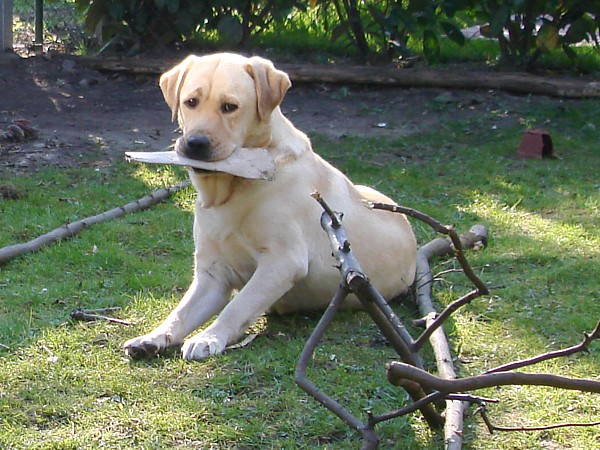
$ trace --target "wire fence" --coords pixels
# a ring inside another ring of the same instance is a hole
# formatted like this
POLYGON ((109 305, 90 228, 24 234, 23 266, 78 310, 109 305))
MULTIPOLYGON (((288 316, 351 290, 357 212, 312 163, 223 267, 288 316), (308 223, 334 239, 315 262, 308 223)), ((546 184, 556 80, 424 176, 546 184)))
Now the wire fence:
MULTIPOLYGON (((90 38, 85 30, 83 16, 77 12, 73 3, 68 1, 59 2, 44 2, 43 9, 43 40, 42 47, 45 52, 52 51, 64 53, 74 53, 80 50, 90 38)), ((36 20, 35 0, 15 0, 13 7, 13 43, 14 51, 21 56, 29 56, 35 52, 35 24, 36 20)))

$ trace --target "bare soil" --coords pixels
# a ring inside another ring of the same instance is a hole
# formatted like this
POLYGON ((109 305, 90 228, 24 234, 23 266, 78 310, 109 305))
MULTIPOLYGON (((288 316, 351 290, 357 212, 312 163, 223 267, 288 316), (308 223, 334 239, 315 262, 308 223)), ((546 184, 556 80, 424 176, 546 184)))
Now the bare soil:
MULTIPOLYGON (((125 151, 135 149, 148 151, 164 149, 177 137, 175 124, 170 122, 170 111, 164 102, 155 77, 96 72, 68 56, 21 58, 14 55, 2 55, 0 59, 0 178, 3 172, 27 173, 47 166, 70 167, 82 165, 102 166, 109 165, 116 159, 122 159, 125 151), (38 132, 37 137, 24 142, 13 142, 1 137, 4 131, 17 119, 27 119, 38 132)), ((324 133, 333 137, 353 135, 363 136, 406 135, 428 128, 435 128, 441 121, 482 117, 512 104, 523 103, 527 98, 493 91, 449 91, 438 89, 318 85, 293 85, 281 108, 298 128, 308 133, 324 133)), ((515 121, 516 117, 507 115, 504 120, 515 121)), ((503 115, 494 113, 497 121, 503 115)))

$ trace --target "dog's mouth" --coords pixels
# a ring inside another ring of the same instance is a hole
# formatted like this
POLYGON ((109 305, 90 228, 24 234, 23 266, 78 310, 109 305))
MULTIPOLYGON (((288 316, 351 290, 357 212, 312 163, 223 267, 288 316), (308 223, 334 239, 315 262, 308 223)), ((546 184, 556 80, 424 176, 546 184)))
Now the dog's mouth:
POLYGON ((197 167, 192 164, 188 166, 192 173, 198 175, 206 175, 223 171, 221 170, 214 170, 210 167, 213 163, 217 166, 229 158, 233 152, 233 147, 230 149, 219 146, 215 146, 211 139, 204 135, 193 135, 183 136, 177 139, 174 146, 176 153, 185 158, 203 163, 209 163, 206 165, 202 164, 203 167, 197 167), (222 155, 227 155, 224 159, 222 155))
POLYGON ((206 169, 202 169, 194 167, 189 167, 188 165, 188 168, 192 170, 195 174, 208 174, 216 172, 206 169))

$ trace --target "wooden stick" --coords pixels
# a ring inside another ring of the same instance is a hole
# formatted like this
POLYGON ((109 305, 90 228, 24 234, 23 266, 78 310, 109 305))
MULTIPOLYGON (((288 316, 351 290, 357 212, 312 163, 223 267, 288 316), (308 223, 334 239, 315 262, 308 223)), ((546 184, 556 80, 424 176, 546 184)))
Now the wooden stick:
POLYGON ((572 423, 564 423, 542 426, 533 426, 529 427, 525 426, 517 426, 513 427, 505 426, 497 426, 492 423, 487 414, 486 404, 481 404, 474 412, 480 414, 491 435, 495 431, 543 431, 568 427, 587 427, 600 425, 600 421, 585 423, 574 422, 572 423))
POLYGON ((28 253, 35 252, 48 245, 73 236, 84 229, 96 224, 118 218, 128 213, 140 211, 148 208, 164 200, 176 192, 188 186, 190 182, 184 181, 174 186, 157 190, 146 196, 122 206, 110 210, 97 215, 64 225, 34 239, 25 243, 8 246, 0 249, 0 265, 10 260, 28 253))
MULTIPOLYGON (((80 308, 78 308, 71 312, 70 317, 75 320, 84 321, 106 321, 119 324, 126 325, 132 325, 133 322, 128 321, 99 314, 95 314, 99 310, 87 310, 80 308)), ((107 308, 104 310, 114 310, 120 308, 107 308)))
POLYGON ((576 390, 584 392, 600 393, 600 381, 586 379, 570 378, 557 375, 541 373, 503 372, 479 375, 471 377, 456 379, 444 379, 431 374, 423 370, 402 362, 392 362, 387 365, 388 380, 395 385, 402 385, 406 381, 415 382, 426 388, 448 393, 456 393, 492 387, 508 385, 530 385, 554 387, 569 390, 576 390))
POLYGON ((590 333, 584 333, 584 338, 581 343, 565 349, 549 352, 530 358, 505 364, 489 370, 484 373, 493 373, 511 370, 539 363, 539 362, 555 358, 569 356, 575 353, 583 351, 587 351, 590 344, 594 339, 600 339, 600 319, 596 325, 595 329, 590 333))

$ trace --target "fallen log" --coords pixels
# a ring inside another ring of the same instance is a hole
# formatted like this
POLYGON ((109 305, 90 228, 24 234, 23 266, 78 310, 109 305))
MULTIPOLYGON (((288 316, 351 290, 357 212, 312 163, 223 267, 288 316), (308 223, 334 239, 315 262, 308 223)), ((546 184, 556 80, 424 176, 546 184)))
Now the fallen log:
MULTIPOLYGON (((471 89, 499 90, 522 95, 530 94, 564 98, 600 98, 600 81, 574 77, 542 76, 527 73, 469 69, 458 66, 440 69, 416 68, 400 68, 393 65, 377 66, 295 64, 282 63, 277 66, 287 73, 294 83, 315 83, 354 84, 384 86, 456 89, 471 89)), ((172 59, 126 59, 91 57, 78 57, 77 61, 91 68, 101 71, 158 76, 180 61, 172 59)))

